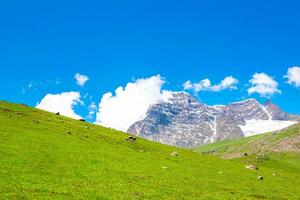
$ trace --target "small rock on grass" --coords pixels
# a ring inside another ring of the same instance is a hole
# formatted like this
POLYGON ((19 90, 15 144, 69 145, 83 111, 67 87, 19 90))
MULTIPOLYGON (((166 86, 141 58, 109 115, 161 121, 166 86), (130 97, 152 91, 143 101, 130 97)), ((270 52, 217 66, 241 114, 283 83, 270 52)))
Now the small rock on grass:
POLYGON ((175 150, 175 152, 173 152, 172 151, 171 156, 178 156, 178 154, 175 150))
POLYGON ((263 180, 265 178, 262 176, 258 176, 258 180, 263 180))
POLYGON ((258 170, 258 167, 255 165, 249 164, 251 165, 246 165, 245 168, 254 170, 258 170))
POLYGON ((137 138, 136 137, 131 135, 132 136, 128 136, 128 138, 124 139, 130 142, 132 142, 136 141, 137 138))

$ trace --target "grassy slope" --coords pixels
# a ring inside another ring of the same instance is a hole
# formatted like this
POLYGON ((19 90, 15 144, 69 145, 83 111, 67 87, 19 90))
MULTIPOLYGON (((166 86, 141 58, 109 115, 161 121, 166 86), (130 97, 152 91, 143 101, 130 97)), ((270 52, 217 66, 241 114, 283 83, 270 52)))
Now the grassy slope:
POLYGON ((227 140, 206 145, 199 147, 194 149, 194 151, 199 152, 213 152, 213 154, 223 157, 231 157, 231 155, 234 157, 239 157, 245 153, 250 154, 267 154, 277 152, 277 153, 286 151, 287 152, 299 152, 300 146, 298 146, 300 143, 299 137, 300 135, 300 124, 296 124, 284 130, 271 133, 268 133, 235 140, 227 140), (294 149, 285 147, 282 142, 287 141, 291 141, 291 145, 293 145, 294 149))
MULTIPOLYGON (((297 199, 300 195, 300 174, 288 167, 283 169, 277 166, 267 165, 261 166, 259 171, 245 170, 243 162, 224 160, 218 158, 143 140, 139 139, 133 143, 126 141, 127 134, 98 126, 78 121, 20 105, 0 102, 0 199, 31 199, 35 198, 70 199, 78 198, 85 199, 297 199), (174 157, 169 154, 176 150, 180 156, 174 157), (258 175, 263 175, 265 179, 261 181, 256 180, 258 175), (271 176, 275 171, 280 176, 271 176)), ((299 159, 292 164, 295 170, 299 170, 299 159)))
MULTIPOLYGON (((274 169, 274 173, 275 173, 279 176, 284 173, 293 173, 297 179, 300 172, 300 153, 299 155, 300 143, 299 139, 300 133, 300 124, 297 124, 284 130, 276 132, 263 134, 236 140, 231 140, 218 142, 193 149, 195 151, 201 153, 208 154, 223 158, 228 158, 237 163, 254 164, 260 167, 274 169), (291 143, 287 144, 283 142, 290 141, 291 143), (292 143, 292 148, 287 148, 291 146, 292 143)), ((299 187, 299 186, 286 186, 289 187, 299 187)), ((299 195, 296 199, 300 199, 299 195)))

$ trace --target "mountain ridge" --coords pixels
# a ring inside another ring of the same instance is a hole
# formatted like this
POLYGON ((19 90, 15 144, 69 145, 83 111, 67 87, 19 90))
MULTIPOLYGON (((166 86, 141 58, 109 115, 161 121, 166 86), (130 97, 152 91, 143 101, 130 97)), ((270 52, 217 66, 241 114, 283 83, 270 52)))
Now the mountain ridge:
POLYGON ((244 100, 230 103, 227 105, 220 105, 210 106, 198 101, 192 96, 185 92, 175 92, 168 101, 155 104, 150 106, 144 119, 135 123, 129 127, 128 132, 145 138, 151 140, 175 146, 188 147, 198 146, 211 143, 217 141, 228 139, 234 139, 251 135, 258 134, 260 129, 274 131, 288 126, 294 124, 291 120, 295 120, 299 121, 300 117, 291 115, 282 111, 278 106, 269 101, 262 105, 254 98, 244 100), (257 130, 251 128, 256 128, 257 130))

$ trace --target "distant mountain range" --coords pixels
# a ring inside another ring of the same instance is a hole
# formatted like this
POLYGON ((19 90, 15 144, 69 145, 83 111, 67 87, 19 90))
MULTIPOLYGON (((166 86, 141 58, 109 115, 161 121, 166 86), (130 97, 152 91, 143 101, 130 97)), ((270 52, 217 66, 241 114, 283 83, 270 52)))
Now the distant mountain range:
POLYGON ((198 101, 192 96, 185 92, 174 92, 171 97, 167 102, 163 102, 150 106, 144 119, 131 125, 128 132, 150 140, 166 144, 183 147, 190 147, 199 146, 227 139, 234 139, 282 129, 300 121, 300 116, 289 114, 283 111, 276 105, 269 101, 262 105, 255 99, 248 99, 243 101, 231 103, 227 105, 223 105, 209 106, 198 101))

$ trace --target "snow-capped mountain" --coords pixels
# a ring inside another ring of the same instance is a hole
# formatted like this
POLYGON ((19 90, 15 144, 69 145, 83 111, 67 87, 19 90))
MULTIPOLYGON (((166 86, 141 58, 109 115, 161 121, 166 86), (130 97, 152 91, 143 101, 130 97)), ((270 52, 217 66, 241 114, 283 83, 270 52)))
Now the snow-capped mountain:
POLYGON ((209 106, 198 101, 193 97, 187 93, 183 92, 174 92, 169 100, 150 106, 144 119, 131 125, 128 132, 147 139, 170 145, 185 147, 192 147, 227 139, 233 139, 282 129, 295 123, 299 117, 288 114, 284 112, 277 106, 269 101, 262 105, 255 99, 250 99, 225 105, 209 106))

